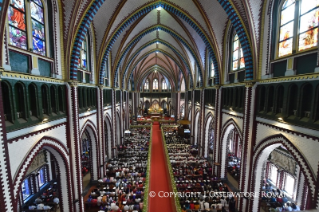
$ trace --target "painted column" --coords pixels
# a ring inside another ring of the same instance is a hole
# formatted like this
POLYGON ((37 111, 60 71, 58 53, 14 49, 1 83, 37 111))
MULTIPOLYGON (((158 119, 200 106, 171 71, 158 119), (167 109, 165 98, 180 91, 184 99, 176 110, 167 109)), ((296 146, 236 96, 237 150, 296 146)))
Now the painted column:
POLYGON ((71 176, 73 184, 72 185, 73 193, 74 195, 72 203, 75 211, 84 212, 84 204, 82 195, 82 169, 80 157, 81 154, 80 149, 80 140, 79 135, 80 137, 79 122, 78 89, 78 81, 69 81, 68 92, 67 96, 69 105, 68 118, 68 125, 69 129, 68 138, 68 144, 70 151, 71 176))
POLYGON ((221 162, 219 159, 219 154, 221 154, 221 152, 217 151, 220 147, 221 137, 220 133, 222 124, 222 120, 221 119, 222 115, 221 111, 222 105, 222 88, 219 86, 215 86, 215 120, 214 139, 215 139, 214 143, 214 147, 213 162, 214 162, 212 166, 213 174, 219 177, 220 175, 220 164, 219 166, 217 165, 222 163, 221 162))
POLYGON ((198 132, 198 143, 200 144, 199 155, 202 156, 204 155, 205 149, 205 128, 204 124, 205 118, 205 89, 202 89, 200 92, 201 97, 200 100, 200 118, 199 122, 200 126, 198 132))
POLYGON ((119 120, 120 124, 119 122, 120 129, 120 133, 118 134, 120 139, 119 138, 120 144, 123 144, 123 133, 122 135, 124 126, 123 121, 124 121, 123 116, 124 115, 123 112, 123 92, 124 91, 120 90, 120 99, 119 101, 120 111, 119 115, 120 114, 119 120))
POLYGON ((111 105, 112 105, 111 111, 112 115, 112 123, 113 129, 112 131, 116 133, 113 133, 112 132, 113 139, 112 139, 113 141, 111 146, 112 148, 111 150, 113 154, 111 154, 115 157, 117 157, 116 146, 117 145, 116 142, 116 134, 117 134, 116 131, 117 127, 116 129, 116 102, 115 97, 116 99, 116 93, 115 89, 112 89, 112 101, 111 105))
POLYGON ((194 100, 195 96, 195 90, 192 90, 192 95, 191 106, 192 104, 191 112, 192 116, 191 114, 192 120, 190 120, 192 124, 191 125, 191 144, 194 144, 195 140, 194 138, 195 122, 195 98, 194 100))
POLYGON ((98 139, 99 148, 100 162, 97 167, 99 167, 98 170, 99 170, 98 174, 99 178, 100 178, 104 177, 105 169, 104 165, 105 159, 104 161, 106 153, 105 152, 105 142, 104 123, 104 112, 103 101, 104 103, 103 90, 104 86, 102 85, 101 84, 98 88, 97 97, 97 117, 98 139))
MULTIPOLYGON (((17 198, 14 202, 13 193, 13 189, 10 188, 10 185, 12 185, 11 169, 10 170, 9 159, 9 155, 8 150, 7 139, 6 135, 7 135, 5 124, 3 101, 1 101, 0 104, 0 120, 1 124, 0 131, 0 147, 2 152, 0 155, 0 193, 1 198, 0 199, 0 211, 6 211, 10 212, 15 211, 17 211, 13 209, 17 206, 18 201, 17 198)), ((1 84, 0 85, 0 99, 3 99, 2 94, 2 88, 1 84)), ((1 77, 3 69, 0 66, 0 83, 1 83, 1 77)))
POLYGON ((180 119, 181 116, 180 111, 181 93, 179 92, 178 91, 177 96, 176 111, 177 111, 176 114, 177 114, 177 118, 180 119))
MULTIPOLYGON (((252 187, 252 183, 256 180, 253 179, 252 161, 253 153, 253 148, 255 144, 255 133, 254 135, 256 125, 255 124, 255 107, 256 97, 255 99, 257 85, 253 82, 247 82, 245 88, 245 105, 244 114, 245 114, 243 122, 243 138, 241 152, 242 152, 241 165, 239 188, 242 192, 249 192, 252 187)), ((250 202, 250 207, 252 210, 253 200, 249 201, 250 200, 244 198, 240 198, 238 206, 239 206, 239 211, 248 211, 248 205, 250 202)))

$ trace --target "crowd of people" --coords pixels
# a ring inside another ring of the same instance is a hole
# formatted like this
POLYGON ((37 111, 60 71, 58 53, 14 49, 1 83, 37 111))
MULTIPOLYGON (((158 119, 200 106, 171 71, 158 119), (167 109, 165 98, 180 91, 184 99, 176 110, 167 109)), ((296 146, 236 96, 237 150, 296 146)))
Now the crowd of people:
POLYGON ((142 211, 143 207, 144 192, 145 186, 147 167, 148 152, 150 135, 150 130, 145 128, 140 128, 136 129, 130 129, 131 135, 125 138, 124 144, 117 147, 118 151, 118 157, 112 159, 108 162, 105 177, 99 180, 99 185, 91 193, 86 203, 86 208, 90 209, 94 208, 98 208, 98 211, 108 212, 112 211, 113 212, 123 211, 138 212, 142 211))
POLYGON ((197 146, 184 143, 182 139, 176 138, 177 136, 169 132, 165 133, 166 137, 171 136, 170 141, 167 145, 168 152, 174 175, 176 186, 179 193, 179 200, 182 208, 182 212, 212 211, 218 211, 235 212, 236 199, 231 195, 222 198, 222 195, 218 195, 218 192, 229 192, 228 187, 218 178, 212 175, 212 166, 205 158, 198 156, 198 151, 197 146))
POLYGON ((51 185, 40 194, 39 193, 33 203, 26 206, 25 211, 56 211, 57 208, 59 208, 58 188, 57 182, 52 182, 51 185))

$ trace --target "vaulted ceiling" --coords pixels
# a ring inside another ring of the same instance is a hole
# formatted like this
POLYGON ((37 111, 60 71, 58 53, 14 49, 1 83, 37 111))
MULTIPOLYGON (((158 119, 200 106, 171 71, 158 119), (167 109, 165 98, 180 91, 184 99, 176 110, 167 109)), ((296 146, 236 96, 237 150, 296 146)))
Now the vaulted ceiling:
POLYGON ((195 77, 197 72, 203 78, 207 70, 206 61, 207 57, 213 57, 215 68, 218 72, 216 80, 218 84, 223 62, 223 53, 225 41, 224 37, 226 26, 229 21, 235 24, 239 23, 241 31, 247 36, 243 38, 247 40, 254 66, 256 66, 257 60, 255 54, 256 50, 259 45, 259 36, 260 14, 263 0, 165 0, 161 1, 139 0, 97 0, 93 1, 85 0, 63 0, 64 18, 64 40, 66 48, 71 49, 67 58, 72 61, 74 51, 78 36, 88 23, 93 25, 96 45, 97 69, 102 71, 107 58, 111 61, 112 82, 119 81, 119 86, 125 89, 132 78, 136 88, 154 68, 158 67, 161 73, 168 79, 173 87, 178 91, 182 80, 192 87, 196 82, 195 77))

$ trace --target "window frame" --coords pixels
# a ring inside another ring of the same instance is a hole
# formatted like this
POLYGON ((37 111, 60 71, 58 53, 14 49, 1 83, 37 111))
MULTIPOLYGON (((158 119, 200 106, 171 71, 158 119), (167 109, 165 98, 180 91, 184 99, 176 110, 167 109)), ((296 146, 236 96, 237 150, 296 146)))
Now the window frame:
POLYGON ((301 10, 302 2, 304 0, 295 0, 295 7, 294 16, 293 20, 289 21, 282 26, 289 24, 287 23, 293 22, 293 33, 291 37, 292 41, 292 49, 290 54, 279 56, 280 33, 281 23, 282 12, 283 10, 282 9, 284 5, 287 0, 283 0, 278 6, 277 11, 277 20, 275 46, 275 51, 274 58, 275 60, 290 57, 299 54, 306 53, 310 51, 316 50, 318 47, 318 39, 317 41, 315 45, 315 46, 301 50, 299 50, 300 36, 300 35, 305 33, 311 30, 313 30, 317 29, 317 33, 319 34, 319 23, 317 26, 307 30, 300 33, 300 26, 301 17, 304 16, 314 10, 319 9, 319 5, 314 7, 303 14, 301 14, 301 10))
MULTIPOLYGON (((92 74, 90 57, 91 53, 90 48, 90 44, 89 46, 90 41, 89 32, 87 32, 84 39, 81 44, 80 55, 78 61, 78 66, 77 71, 82 73, 82 79, 78 80, 82 83, 86 83, 90 84, 92 80, 92 74), (83 68, 82 63, 82 58, 83 52, 85 52, 86 58, 86 68, 83 68), (87 73, 89 76, 89 80, 87 83, 86 77, 87 73), (85 49, 83 46, 86 46, 86 51, 85 49), (85 42, 85 45, 82 44, 85 42)), ((107 67, 107 62, 106 65, 107 67)))
POLYGON ((296 177, 295 177, 289 173, 285 171, 284 172, 285 179, 284 182, 284 187, 283 185, 284 189, 283 190, 285 191, 288 197, 293 198, 295 191, 295 186, 297 179, 296 181, 296 177), (292 184, 288 183, 287 182, 288 177, 292 178, 294 182, 293 181, 293 186, 292 186, 290 185, 292 184), (291 194, 286 190, 286 186, 290 187, 292 188, 292 192, 291 194))
POLYGON ((154 80, 153 78, 152 89, 155 90, 159 90, 159 83, 157 82, 159 82, 157 78, 155 78, 154 80), (155 83, 156 81, 156 85, 155 83), (155 87, 156 87, 156 88, 155 89, 155 87))
POLYGON ((246 66, 244 55, 238 34, 237 33, 234 28, 231 39, 230 58, 230 69, 229 74, 245 70, 246 68, 246 66), (234 48, 235 38, 237 34, 238 40, 238 55, 237 59, 238 63, 237 69, 235 69, 233 68, 234 60, 234 48), (242 59, 243 57, 245 66, 241 68, 241 57, 242 59), (242 56, 241 54, 242 52, 242 56))
POLYGON ((147 78, 146 80, 143 87, 145 91, 146 90, 149 90, 149 80, 147 78))
MULTIPOLYGON (((44 37, 45 47, 45 55, 43 55, 39 53, 33 51, 33 45, 32 20, 38 21, 36 19, 31 16, 31 6, 32 0, 22 0, 24 3, 24 11, 22 12, 24 15, 25 28, 24 32, 26 33, 26 44, 27 44, 26 48, 17 47, 17 46, 10 44, 10 41, 8 41, 8 46, 10 50, 19 50, 19 53, 26 53, 27 51, 27 55, 34 55, 32 54, 39 56, 39 58, 45 58, 50 60, 50 62, 53 62, 53 55, 51 55, 50 50, 54 46, 51 46, 50 30, 49 29, 50 26, 48 22, 49 9, 46 1, 40 0, 42 4, 43 14, 43 23, 45 36, 44 37)), ((9 23, 9 16, 8 14, 6 15, 7 21, 6 27, 7 29, 7 36, 10 37, 10 32, 9 27, 13 27, 20 30, 21 31, 19 28, 14 26, 9 23)), ((11 6, 11 0, 10 1, 8 10, 7 14, 9 12, 10 8, 15 8, 17 7, 11 6)), ((36 3, 34 2, 37 5, 36 3)))

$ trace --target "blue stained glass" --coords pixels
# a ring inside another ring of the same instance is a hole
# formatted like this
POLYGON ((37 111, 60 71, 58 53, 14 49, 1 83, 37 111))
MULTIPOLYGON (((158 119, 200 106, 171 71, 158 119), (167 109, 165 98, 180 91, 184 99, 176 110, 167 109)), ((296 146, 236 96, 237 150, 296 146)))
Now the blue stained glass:
POLYGON ((38 53, 36 54, 41 54, 41 55, 45 56, 45 42, 42 40, 36 37, 33 37, 33 52, 38 53))

